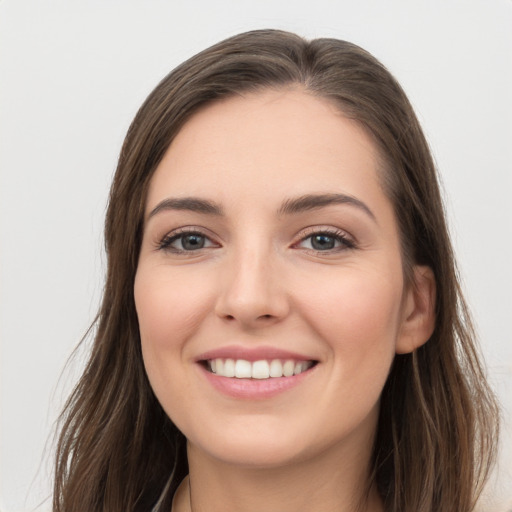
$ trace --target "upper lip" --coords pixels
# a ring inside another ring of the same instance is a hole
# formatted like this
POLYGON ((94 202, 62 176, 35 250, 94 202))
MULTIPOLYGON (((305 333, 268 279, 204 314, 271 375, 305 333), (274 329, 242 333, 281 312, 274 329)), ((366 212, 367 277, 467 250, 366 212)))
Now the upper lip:
POLYGON ((277 359, 282 360, 307 361, 315 361, 315 359, 306 355, 273 347, 251 347, 232 345, 210 350, 202 354, 196 358, 197 362, 215 359, 242 359, 252 362, 260 360, 273 360, 277 359))

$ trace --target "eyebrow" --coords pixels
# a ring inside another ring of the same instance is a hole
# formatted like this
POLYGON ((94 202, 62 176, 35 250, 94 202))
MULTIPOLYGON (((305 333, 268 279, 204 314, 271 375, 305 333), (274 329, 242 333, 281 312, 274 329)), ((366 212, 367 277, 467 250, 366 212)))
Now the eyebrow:
MULTIPOLYGON (((367 205, 362 201, 350 195, 337 193, 335 194, 309 194, 285 200, 277 211, 278 215, 289 215, 322 208, 328 206, 338 204, 346 204, 354 206, 368 215, 372 220, 376 222, 376 217, 367 205)), ((218 204, 212 201, 195 197, 185 197, 183 198, 167 198, 161 201, 148 215, 148 220, 162 211, 173 210, 184 210, 204 214, 218 216, 224 216, 223 208, 218 204)))
POLYGON ((160 202, 148 215, 148 220, 160 212, 167 210, 185 210, 205 214, 219 216, 223 216, 223 210, 221 206, 212 201, 207 200, 194 197, 186 197, 182 198, 168 198, 160 202))
POLYGON ((369 207, 362 201, 350 195, 333 193, 334 194, 310 194, 301 196, 297 198, 289 199, 284 202, 278 211, 278 215, 287 215, 317 209, 336 204, 345 204, 353 206, 359 209, 368 215, 372 220, 376 222, 376 217, 369 207))

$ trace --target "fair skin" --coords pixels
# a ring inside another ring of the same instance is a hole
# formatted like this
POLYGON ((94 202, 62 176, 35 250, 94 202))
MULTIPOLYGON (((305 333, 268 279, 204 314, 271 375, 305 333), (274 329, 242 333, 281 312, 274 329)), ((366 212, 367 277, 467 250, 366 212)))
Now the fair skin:
POLYGON ((153 176, 147 198, 145 228, 134 289, 145 366, 151 384, 164 410, 186 436, 190 473, 175 497, 173 510, 200 512, 309 512, 354 511, 361 502, 367 512, 383 511, 381 502, 373 486, 365 499, 364 494, 379 408, 379 397, 396 352, 410 352, 427 340, 433 328, 433 279, 427 268, 414 267, 415 287, 404 284, 398 229, 392 205, 380 186, 377 148, 364 130, 327 102, 297 89, 254 93, 217 102, 196 113, 178 133, 153 176), (225 360, 232 358, 239 374, 233 378, 225 360), (286 374, 285 366, 298 367, 297 375, 286 374), (278 376, 269 376, 272 367, 278 376))

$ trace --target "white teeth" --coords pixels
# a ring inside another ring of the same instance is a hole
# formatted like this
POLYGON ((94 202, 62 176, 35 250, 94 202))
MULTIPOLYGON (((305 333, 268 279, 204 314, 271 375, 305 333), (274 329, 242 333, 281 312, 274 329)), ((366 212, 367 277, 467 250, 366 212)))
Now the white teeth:
POLYGON ((280 360, 272 360, 271 364, 270 362, 270 366, 269 373, 270 377, 282 377, 283 375, 283 366, 280 360))
POLYGON ((271 376, 273 376, 271 372, 271 366, 269 369, 269 364, 266 360, 256 361, 256 362, 252 363, 252 372, 251 376, 255 379, 267 379, 271 376))
POLYGON ((293 375, 294 373, 295 364, 294 361, 288 360, 284 363, 283 368, 283 374, 285 377, 289 377, 293 375))
POLYGON ((301 373, 302 371, 302 363, 299 362, 295 364, 294 371, 294 375, 297 375, 301 373))
POLYGON ((283 361, 276 359, 269 361, 265 360, 261 360, 253 362, 241 359, 229 359, 216 358, 208 361, 209 369, 214 373, 220 376, 226 377, 262 379, 285 377, 289 377, 302 373, 310 368, 314 363, 310 361, 299 361, 289 360, 283 361))
POLYGON ((228 377, 235 377, 235 361, 232 359, 226 359, 224 363, 224 369, 223 376, 228 377))
POLYGON ((240 360, 236 360, 235 367, 235 377, 238 378, 251 378, 252 376, 252 366, 250 362, 245 360, 239 359, 240 360))

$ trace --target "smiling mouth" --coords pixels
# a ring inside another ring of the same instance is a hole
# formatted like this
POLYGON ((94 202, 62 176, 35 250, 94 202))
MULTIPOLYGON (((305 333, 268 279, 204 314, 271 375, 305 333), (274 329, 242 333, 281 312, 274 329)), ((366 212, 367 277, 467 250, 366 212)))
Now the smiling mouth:
POLYGON ((208 371, 218 376, 223 377, 242 379, 256 379, 260 380, 286 377, 290 377, 304 373, 316 365, 318 361, 297 361, 292 359, 284 360, 275 359, 271 360, 266 360, 250 361, 242 359, 220 358, 203 360, 202 363, 208 371))

